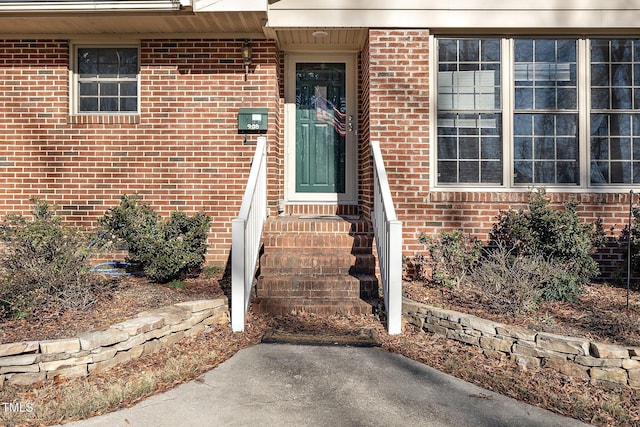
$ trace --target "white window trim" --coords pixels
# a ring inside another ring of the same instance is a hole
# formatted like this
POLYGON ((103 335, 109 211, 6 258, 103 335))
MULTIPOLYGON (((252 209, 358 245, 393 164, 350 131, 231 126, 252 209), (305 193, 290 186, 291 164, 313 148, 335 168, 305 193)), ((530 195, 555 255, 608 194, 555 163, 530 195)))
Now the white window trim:
POLYGON ((70 116, 135 116, 140 115, 141 107, 141 85, 140 68, 141 70, 140 57, 141 47, 139 41, 124 42, 120 41, 92 41, 88 42, 74 41, 69 43, 70 54, 69 57, 70 62, 69 65, 69 100, 70 116), (105 111, 89 112, 79 112, 79 79, 77 71, 78 67, 78 55, 77 53, 79 48, 107 48, 105 47, 116 48, 136 48, 138 51, 138 67, 136 83, 138 88, 137 95, 137 104, 136 111, 124 112, 109 112, 105 111))
MULTIPOLYGON (((500 38, 502 51, 501 70, 503 76, 501 82, 503 109, 503 185, 471 184, 438 184, 437 153, 437 126, 438 54, 437 39, 441 37, 431 34, 429 43, 430 78, 429 86, 430 94, 429 98, 430 104, 429 120, 432 125, 429 138, 430 144, 430 191, 439 192, 528 192, 535 188, 543 188, 550 192, 583 193, 616 193, 640 190, 640 184, 608 184, 592 185, 590 181, 591 172, 590 147, 590 69, 589 38, 577 36, 549 35, 524 35, 523 37, 539 38, 550 37, 560 38, 564 37, 577 39, 578 117, 579 132, 578 136, 579 152, 578 160, 580 169, 579 176, 580 184, 513 184, 513 138, 514 88, 513 45, 517 36, 507 35, 444 35, 443 38, 500 38)), ((612 35, 604 38, 625 38, 625 36, 612 35)))

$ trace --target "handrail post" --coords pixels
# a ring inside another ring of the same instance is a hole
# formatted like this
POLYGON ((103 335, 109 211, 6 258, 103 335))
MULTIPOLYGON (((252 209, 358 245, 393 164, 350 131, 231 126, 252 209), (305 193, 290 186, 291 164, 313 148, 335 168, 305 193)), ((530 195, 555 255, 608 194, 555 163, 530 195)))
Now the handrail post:
POLYGON ((379 261, 382 284, 384 293, 385 307, 387 311, 387 326, 389 334, 399 334, 402 330, 402 223, 397 219, 386 173, 378 141, 371 141, 371 151, 374 174, 374 206, 372 214, 372 219, 379 261))
POLYGON ((247 184, 242 201, 238 217, 232 220, 232 252, 231 256, 232 272, 231 318, 232 330, 236 332, 244 331, 246 316, 249 304, 250 293, 261 244, 261 240, 265 222, 268 214, 266 199, 267 188, 266 183, 267 176, 266 169, 267 165, 266 150, 266 137, 260 135, 251 166, 247 184))
POLYGON ((232 331, 237 332, 244 331, 245 321, 245 310, 244 306, 245 292, 245 267, 244 263, 245 243, 245 221, 241 218, 232 219, 232 288, 231 299, 232 303, 231 310, 231 315, 232 331))
POLYGON ((388 233, 390 238, 388 256, 389 256, 388 273, 388 308, 388 326, 387 324, 389 334, 400 334, 402 331, 402 224, 399 220, 389 221, 388 225, 389 229, 388 233))

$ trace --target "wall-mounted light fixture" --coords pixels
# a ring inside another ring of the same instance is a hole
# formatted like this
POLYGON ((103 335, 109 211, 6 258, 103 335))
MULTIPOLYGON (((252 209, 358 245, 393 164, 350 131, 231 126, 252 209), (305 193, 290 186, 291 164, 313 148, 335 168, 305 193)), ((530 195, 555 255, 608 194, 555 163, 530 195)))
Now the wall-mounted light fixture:
POLYGON ((252 49, 249 40, 247 40, 243 43, 242 50, 242 59, 245 66, 245 79, 246 81, 248 77, 249 67, 252 62, 252 49))

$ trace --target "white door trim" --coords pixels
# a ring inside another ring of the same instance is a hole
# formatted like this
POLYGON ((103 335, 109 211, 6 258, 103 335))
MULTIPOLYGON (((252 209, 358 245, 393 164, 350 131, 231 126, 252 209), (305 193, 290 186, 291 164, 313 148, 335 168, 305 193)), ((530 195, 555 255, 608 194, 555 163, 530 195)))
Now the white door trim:
POLYGON ((326 203, 357 204, 357 86, 356 67, 357 55, 345 53, 337 54, 325 53, 286 54, 285 61, 285 87, 284 136, 285 157, 284 162, 285 174, 285 202, 290 203, 326 203), (296 66, 297 62, 344 62, 346 66, 346 79, 347 115, 352 117, 351 123, 353 128, 347 132, 345 142, 345 193, 297 193, 295 184, 296 170, 295 142, 296 134, 296 74, 296 66))

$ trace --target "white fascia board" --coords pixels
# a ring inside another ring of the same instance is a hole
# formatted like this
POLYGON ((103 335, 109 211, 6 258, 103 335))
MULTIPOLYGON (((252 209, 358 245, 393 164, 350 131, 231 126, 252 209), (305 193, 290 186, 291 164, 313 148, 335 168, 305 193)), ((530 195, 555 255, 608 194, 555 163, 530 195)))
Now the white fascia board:
POLYGON ((118 11, 157 11, 178 10, 183 2, 190 3, 190 0, 148 0, 126 1, 92 1, 88 0, 82 1, 67 0, 53 2, 49 1, 14 1, 10 2, 4 1, 0 2, 0 13, 6 13, 17 12, 21 13, 28 12, 84 12, 97 11, 101 12, 118 11))
POLYGON ((332 10, 336 11, 345 10, 404 10, 408 11, 417 10, 433 11, 438 10, 595 10, 624 10, 638 6, 634 0, 581 0, 575 4, 564 0, 539 0, 526 2, 522 0, 392 0, 325 0, 321 1, 313 0, 276 0, 269 6, 269 10, 332 10))
POLYGON ((342 10, 270 11, 268 15, 268 26, 273 28, 310 27, 337 28, 428 28, 451 29, 480 28, 505 28, 509 29, 528 28, 577 28, 636 28, 640 19, 640 8, 623 10, 522 10, 518 11, 476 10, 471 11, 451 10, 410 10, 342 10))
POLYGON ((325 0, 321 2, 314 0, 280 0, 269 5, 268 26, 275 28, 308 27, 345 28, 440 28, 445 29, 492 28, 636 28, 640 19, 640 2, 625 0, 582 0, 575 5, 561 0, 537 0, 533 2, 525 2, 519 0, 396 0, 392 2, 385 0, 325 0))
POLYGON ((267 12, 268 6, 268 0, 191 0, 193 4, 193 8, 195 12, 267 12))

